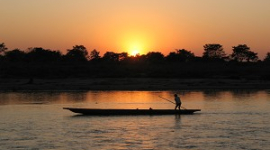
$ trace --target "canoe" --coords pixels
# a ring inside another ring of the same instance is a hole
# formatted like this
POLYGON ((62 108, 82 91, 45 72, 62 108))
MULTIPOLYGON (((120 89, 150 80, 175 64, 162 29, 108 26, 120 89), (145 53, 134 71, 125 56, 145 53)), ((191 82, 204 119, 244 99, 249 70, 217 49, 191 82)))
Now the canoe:
POLYGON ((180 114, 178 115, 187 114, 193 114, 194 112, 201 111, 200 109, 183 109, 179 110, 169 109, 132 109, 99 109, 81 108, 71 108, 65 107, 62 109, 66 109, 72 111, 72 112, 84 115, 102 116, 113 115, 167 115, 180 114))

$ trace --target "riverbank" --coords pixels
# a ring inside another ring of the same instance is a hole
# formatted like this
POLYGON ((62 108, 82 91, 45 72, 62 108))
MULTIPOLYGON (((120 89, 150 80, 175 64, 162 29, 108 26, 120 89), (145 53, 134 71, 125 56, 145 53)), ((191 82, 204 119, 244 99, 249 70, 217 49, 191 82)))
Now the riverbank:
POLYGON ((191 90, 199 89, 197 90, 208 89, 270 89, 270 81, 254 80, 241 80, 219 79, 175 79, 153 78, 95 78, 91 79, 0 79, 0 91, 35 90, 144 90, 148 91, 157 90, 186 90, 193 89, 191 90))

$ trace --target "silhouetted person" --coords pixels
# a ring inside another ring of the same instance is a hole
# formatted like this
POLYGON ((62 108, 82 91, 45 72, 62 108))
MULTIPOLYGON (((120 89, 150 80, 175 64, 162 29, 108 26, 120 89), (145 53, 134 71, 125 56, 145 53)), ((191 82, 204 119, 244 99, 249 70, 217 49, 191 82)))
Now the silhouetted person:
POLYGON ((179 111, 181 106, 181 101, 179 96, 176 94, 174 95, 175 99, 175 102, 176 106, 175 107, 175 111, 178 107, 179 111))

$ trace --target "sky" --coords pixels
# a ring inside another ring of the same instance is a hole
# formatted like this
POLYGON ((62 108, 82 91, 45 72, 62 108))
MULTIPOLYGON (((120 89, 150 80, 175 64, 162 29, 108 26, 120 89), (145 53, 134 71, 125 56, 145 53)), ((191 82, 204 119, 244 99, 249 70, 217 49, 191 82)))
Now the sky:
POLYGON ((53 50, 59 50, 65 54, 67 49, 71 49, 76 45, 84 45, 90 51, 94 49, 98 50, 102 54, 108 51, 133 53, 136 51, 141 54, 145 54, 151 51, 156 51, 167 55, 177 49, 185 49, 192 52, 197 56, 201 56, 203 52, 203 45, 208 44, 222 44, 226 54, 232 54, 232 47, 241 44, 247 44, 260 58, 264 58, 267 52, 270 52, 270 0, 0 0, 0 43, 4 43, 10 49, 18 48, 24 50, 30 47, 40 47, 53 50))

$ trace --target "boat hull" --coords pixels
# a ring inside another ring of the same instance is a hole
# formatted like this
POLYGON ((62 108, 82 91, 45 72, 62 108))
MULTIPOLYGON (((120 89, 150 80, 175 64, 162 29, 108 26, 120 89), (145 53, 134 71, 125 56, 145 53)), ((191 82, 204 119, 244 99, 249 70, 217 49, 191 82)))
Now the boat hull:
POLYGON ((183 109, 179 110, 165 109, 98 109, 80 108, 62 108, 65 109, 72 111, 72 112, 84 115, 104 116, 111 115, 171 115, 176 114, 180 115, 185 114, 193 114, 194 112, 201 111, 200 109, 183 109))

